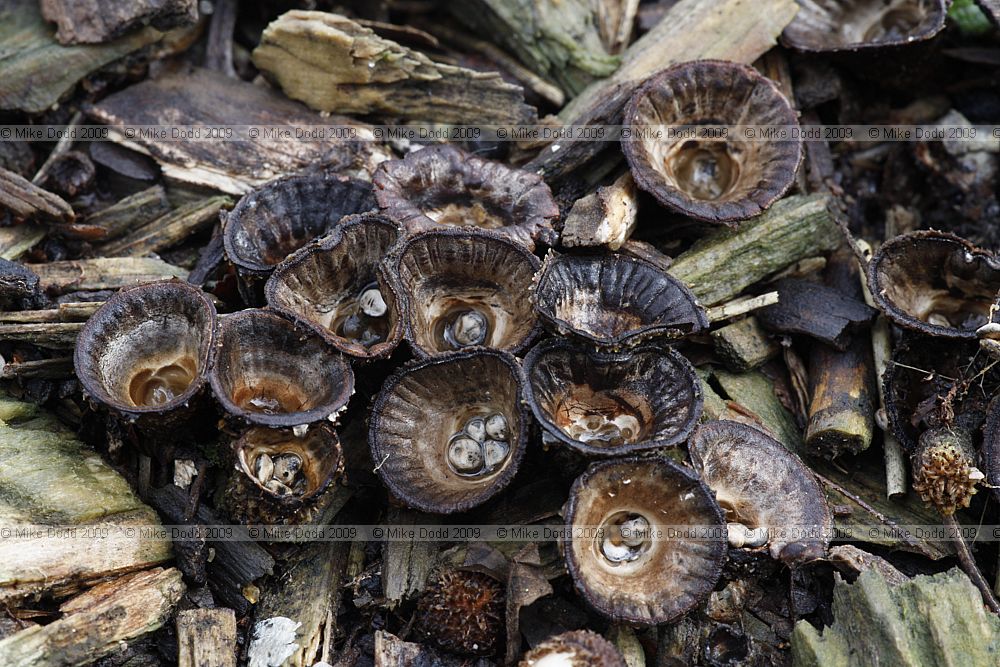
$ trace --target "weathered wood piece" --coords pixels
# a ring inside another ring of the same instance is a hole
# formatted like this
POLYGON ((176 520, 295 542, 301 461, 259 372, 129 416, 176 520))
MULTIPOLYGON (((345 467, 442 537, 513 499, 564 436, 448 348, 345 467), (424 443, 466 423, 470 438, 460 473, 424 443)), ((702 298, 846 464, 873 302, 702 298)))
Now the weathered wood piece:
POLYGON ((611 250, 619 250, 632 234, 637 223, 638 204, 636 187, 630 173, 626 172, 610 185, 599 187, 597 191, 579 199, 574 203, 564 222, 561 240, 562 245, 570 247, 606 247, 611 250))
POLYGON ((177 616, 176 624, 179 667, 236 667, 236 620, 233 610, 225 608, 215 609, 196 609, 181 611, 177 616))
POLYGON ((959 569, 929 576, 918 576, 904 583, 891 583, 875 569, 861 573, 853 585, 838 579, 833 592, 833 625, 820 632, 807 621, 798 621, 791 638, 791 663, 797 667, 883 665, 914 667, 930 665, 995 665, 1000 649, 1000 618, 984 610, 979 592, 959 569))
POLYGON ((58 261, 41 264, 25 264, 39 276, 41 289, 46 293, 52 296, 69 292, 115 289, 134 284, 172 278, 186 278, 188 272, 184 269, 153 258, 95 258, 87 259, 58 261))
POLYGON ((376 667, 412 667, 420 665, 426 665, 430 667, 485 667, 494 663, 482 658, 474 660, 464 659, 435 651, 425 645, 402 640, 392 634, 379 629, 375 634, 374 663, 376 667))
POLYGON ((675 259, 668 272, 688 285, 704 306, 711 306, 735 297, 747 287, 803 258, 832 251, 844 241, 828 209, 829 197, 821 195, 787 197, 756 218, 745 221, 735 230, 722 230, 700 240, 675 259))
MULTIPOLYGON (((805 441, 807 450, 814 455, 832 458, 844 453, 858 453, 868 448, 873 440, 876 385, 871 347, 867 334, 848 335, 843 351, 838 351, 821 342, 813 342, 809 362, 810 393, 811 401, 805 441)), ((856 259, 851 251, 845 247, 832 256, 827 267, 826 284, 846 297, 855 299, 859 302, 864 298, 856 259)), ((825 312, 828 304, 818 301, 814 306, 817 311, 825 312)))
MULTIPOLYGON (((434 566, 439 547, 436 542, 416 538, 412 540, 386 540, 383 549, 383 569, 382 574, 383 594, 391 606, 396 606, 405 599, 411 598, 424 590, 427 578, 434 566)), ((385 522, 391 526, 426 525, 441 523, 438 517, 412 510, 390 508, 385 522)))
POLYGON ((60 609, 64 616, 47 625, 31 627, 0 641, 0 664, 22 667, 50 667, 88 664, 121 649, 126 642, 160 628, 168 619, 186 589, 178 569, 155 568, 147 571, 131 574, 100 584, 63 604, 60 609))
POLYGON ((136 536, 128 538, 118 529, 129 526, 157 526, 159 522, 157 515, 134 495, 126 481, 103 461, 97 453, 85 447, 71 430, 50 413, 35 405, 0 395, 0 522, 13 528, 16 524, 103 527, 109 529, 111 537, 105 539, 51 535, 12 537, 0 540, 0 601, 55 589, 63 594, 100 579, 164 562, 171 557, 170 542, 136 536))
MULTIPOLYGON (((335 620, 348 558, 349 542, 315 542, 307 545, 286 564, 280 577, 271 579, 263 588, 261 599, 254 611, 255 625, 273 618, 287 618, 296 624, 294 644, 298 647, 281 663, 287 667, 310 667, 326 657, 321 656, 323 638, 337 635, 335 620)), ((248 655, 251 664, 258 658, 251 644, 248 655)))
POLYGON ((168 248, 183 241, 193 234, 215 223, 222 208, 232 205, 232 200, 225 196, 216 196, 188 204, 170 212, 132 231, 116 240, 103 244, 99 254, 106 256, 130 256, 139 257, 168 248))
POLYGON ((865 304, 861 297, 855 298, 838 289, 806 280, 788 278, 779 281, 775 284, 780 296, 780 303, 758 310, 757 317, 766 329, 780 333, 805 335, 832 347, 841 352, 846 351, 856 334, 867 330, 878 314, 877 310, 865 304))
POLYGON ((96 213, 87 217, 86 223, 104 229, 103 241, 117 238, 131 229, 138 228, 170 211, 170 205, 163 187, 156 185, 131 195, 96 213))
POLYGON ((236 77, 233 59, 233 35, 236 23, 238 4, 237 0, 218 0, 215 4, 209 28, 204 65, 208 69, 218 71, 229 77, 236 77))
POLYGON ((758 367, 779 354, 780 346, 760 325, 756 317, 750 316, 711 332, 715 352, 731 371, 742 372, 758 367))
POLYGON ((19 362, 0 362, 0 379, 6 380, 15 379, 63 379, 73 377, 74 369, 72 357, 60 357, 56 358, 19 362))
POLYGON ((104 302, 68 302, 59 304, 56 308, 41 310, 26 310, 6 312, 0 310, 0 323, 42 323, 63 322, 86 321, 104 302))
POLYGON ((61 223, 73 222, 75 215, 70 205, 60 197, 41 188, 16 173, 0 168, 0 209, 6 209, 18 219, 27 219, 32 218, 40 220, 61 223))
POLYGON ((0 341, 20 341, 51 349, 72 349, 75 345, 76 338, 85 323, 79 322, 46 322, 44 323, 14 324, 0 324, 0 341))
MULTIPOLYGON (((593 82, 560 111, 559 120, 566 124, 620 125, 623 108, 638 83, 659 71, 679 62, 701 59, 714 58, 750 64, 776 44, 778 37, 797 11, 795 0, 720 0, 708 3, 697 0, 681 0, 670 8, 655 27, 633 43, 622 55, 621 66, 609 77, 593 82)), ((605 142, 563 141, 547 147, 524 168, 543 174, 548 180, 564 176, 575 170, 612 144, 605 142)))
POLYGON ((184 182, 207 186, 231 194, 242 194, 257 185, 316 164, 325 164, 346 174, 366 178, 377 164, 388 156, 387 150, 375 141, 370 127, 343 117, 324 118, 273 90, 228 77, 218 72, 196 68, 147 80, 109 96, 87 110, 89 117, 110 126, 109 138, 123 146, 151 156, 160 164, 165 175, 184 182), (236 135, 223 141, 183 140, 160 137, 125 137, 124 125, 254 126, 262 132, 255 138, 236 135), (331 137, 332 132, 314 138, 308 133, 318 125, 349 126, 356 129, 356 138, 331 137), (302 138, 268 135, 260 128, 285 125, 289 132, 302 132, 302 138))
POLYGON ((710 419, 727 419, 743 422, 764 430, 790 450, 800 452, 802 445, 802 435, 792 415, 782 404, 774 392, 773 382, 760 372, 732 373, 726 370, 714 368, 704 369, 698 368, 698 374, 701 379, 704 398, 704 415, 710 419))
POLYGON ((57 25, 56 39, 63 45, 78 44, 96 44, 110 41, 146 24, 163 31, 183 25, 190 25, 198 20, 197 0, 133 0, 124 3, 113 0, 41 0, 41 9, 44 19, 57 25))
POLYGON ((289 96, 319 110, 358 114, 380 113, 416 120, 462 123, 512 123, 533 122, 536 116, 534 109, 523 102, 523 88, 505 82, 497 72, 487 73, 435 62, 423 54, 381 37, 372 30, 340 15, 322 12, 291 10, 270 23, 261 36, 261 41, 253 53, 253 63, 289 96))
POLYGON ((477 32, 499 43, 539 75, 554 82, 571 95, 578 93, 594 80, 612 75, 619 65, 619 58, 609 53, 602 39, 598 17, 600 3, 583 0, 560 1, 556 0, 472 0, 467 2, 449 3, 448 7, 459 20, 477 32))
POLYGON ((16 260, 46 237, 46 231, 43 226, 36 224, 22 224, 8 227, 0 227, 0 258, 7 260, 16 260))
POLYGON ((98 45, 62 46, 55 40, 52 29, 45 23, 36 0, 7 0, 0 8, 0 71, 4 72, 0 80, 0 109, 39 113, 49 108, 70 92, 81 79, 105 65, 160 39, 161 33, 151 28, 145 28, 108 44, 98 45))

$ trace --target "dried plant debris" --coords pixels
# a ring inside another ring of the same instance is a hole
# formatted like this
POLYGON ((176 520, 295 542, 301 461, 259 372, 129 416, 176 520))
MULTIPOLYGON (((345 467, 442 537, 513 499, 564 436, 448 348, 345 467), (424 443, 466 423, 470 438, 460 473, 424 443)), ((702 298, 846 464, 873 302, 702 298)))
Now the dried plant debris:
POLYGON ((123 4, 104 0, 88 0, 84 2, 69 2, 65 0, 44 0, 40 3, 42 13, 46 20, 57 24, 56 37, 61 44, 103 43, 124 35, 137 28, 148 25, 162 31, 179 26, 191 25, 198 20, 198 6, 196 0, 140 0, 123 4))
POLYGON ((418 601, 416 625, 420 633, 438 647, 446 651, 463 655, 492 655, 500 648, 503 639, 504 589, 500 582, 483 573, 459 570, 446 570, 439 573, 418 601))
POLYGON ((810 281, 787 278, 774 283, 779 295, 779 303, 760 309, 757 313, 757 317, 765 328, 775 332, 807 335, 844 352, 854 336, 870 327, 877 314, 876 310, 866 305, 862 300, 853 298, 836 289, 810 281))
POLYGON ((254 64, 277 83, 289 97, 300 100, 318 110, 358 114, 379 113, 411 119, 464 123, 531 122, 535 117, 534 109, 524 104, 522 88, 505 82, 496 72, 481 72, 434 62, 425 55, 377 35, 373 30, 337 14, 293 10, 282 15, 265 29, 253 54, 254 64))
POLYGON ((810 471, 795 454, 762 432, 747 425, 729 421, 715 421, 704 424, 697 429, 689 442, 692 461, 702 478, 715 494, 716 500, 726 513, 731 546, 766 546, 771 556, 790 564, 806 563, 825 557, 834 524, 822 490, 810 471))
POLYGON ((961 571, 953 569, 933 576, 918 576, 902 584, 891 583, 876 570, 864 571, 852 585, 838 579, 833 594, 833 625, 820 631, 805 621, 797 622, 792 638, 792 660, 795 665, 868 664, 890 664, 913 667, 957 661, 971 665, 991 665, 1000 651, 1000 619, 983 608, 979 593, 961 571), (952 628, 946 633, 935 632, 942 627, 952 628))
POLYGON ((323 165, 351 176, 368 175, 387 155, 381 146, 373 142, 370 128, 359 122, 342 117, 325 119, 271 90, 201 68, 193 68, 144 81, 109 96, 88 109, 88 116, 110 126, 112 141, 151 156, 158 162, 166 175, 185 182, 206 186, 241 196, 255 186, 313 165, 323 165), (357 128, 359 141, 335 137, 291 141, 279 138, 231 136, 220 142, 189 141, 155 137, 127 137, 120 126, 170 125, 295 126, 309 137, 310 126, 336 124, 357 128))

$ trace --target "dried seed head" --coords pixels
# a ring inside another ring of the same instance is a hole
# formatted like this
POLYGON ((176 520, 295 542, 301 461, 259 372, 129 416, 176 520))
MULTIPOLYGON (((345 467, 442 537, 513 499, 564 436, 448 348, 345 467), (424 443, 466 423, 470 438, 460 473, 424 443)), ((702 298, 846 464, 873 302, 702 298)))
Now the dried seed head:
POLYGON ((549 638, 524 655, 518 667, 627 667, 623 657, 613 644, 599 635, 589 630, 580 630, 560 634, 549 638))
POLYGON ((944 516, 950 516, 958 509, 968 507, 979 483, 985 478, 975 465, 975 451, 971 433, 965 429, 957 427, 932 429, 923 433, 920 437, 918 448, 913 457, 913 488, 925 502, 934 507, 944 516))
POLYGON ((504 631, 504 593, 502 585, 491 577, 482 573, 457 570, 446 570, 438 575, 421 596, 417 606, 417 629, 429 640, 444 650, 461 655, 490 655, 495 653, 501 642, 504 631))

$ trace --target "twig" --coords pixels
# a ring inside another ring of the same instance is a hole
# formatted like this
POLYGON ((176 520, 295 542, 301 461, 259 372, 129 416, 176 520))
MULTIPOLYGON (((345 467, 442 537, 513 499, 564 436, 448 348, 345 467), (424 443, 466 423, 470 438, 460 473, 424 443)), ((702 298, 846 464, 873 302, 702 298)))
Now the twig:
POLYGON ((80 123, 82 119, 82 112, 78 111, 73 114, 68 124, 68 130, 59 140, 54 148, 31 180, 31 183, 37 185, 41 183, 47 175, 50 168, 53 162, 70 148, 73 142, 74 130, 80 123))
POLYGON ((750 297, 738 298, 708 309, 707 313, 708 319, 712 322, 729 319, 779 302, 779 294, 776 290, 761 295, 750 297))
POLYGON ((972 582, 980 591, 985 604, 996 614, 1000 614, 1000 603, 976 564, 967 544, 961 534, 961 528, 954 514, 944 517, 944 525, 954 532, 952 542, 954 544, 961 566, 972 582))

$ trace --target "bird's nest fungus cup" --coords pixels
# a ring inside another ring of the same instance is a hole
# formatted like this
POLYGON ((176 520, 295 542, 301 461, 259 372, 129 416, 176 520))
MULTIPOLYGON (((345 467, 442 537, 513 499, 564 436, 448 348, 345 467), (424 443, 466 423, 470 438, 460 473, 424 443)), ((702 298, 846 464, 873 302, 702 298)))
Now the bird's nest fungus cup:
POLYGON ((245 195, 224 218, 223 242, 226 254, 239 273, 241 293, 252 306, 262 303, 261 288, 274 268, 291 253, 332 228, 346 215, 365 212, 376 208, 370 184, 323 171, 311 171, 275 180, 245 195))
POLYGON ((216 309, 201 290, 179 281, 166 281, 125 288, 113 295, 86 323, 77 339, 74 357, 75 371, 85 392, 96 402, 102 404, 121 417, 145 425, 167 426, 182 419, 205 384, 212 363, 216 332, 216 309))
POLYGON ((388 356, 401 340, 403 331, 403 304, 392 283, 380 268, 383 258, 400 237, 401 230, 385 216, 373 213, 349 217, 329 234, 298 250, 281 263, 266 284, 265 294, 269 307, 312 328, 325 340, 344 353, 357 358, 379 358, 388 356))
POLYGON ((259 426, 249 428, 233 445, 237 468, 256 491, 257 496, 278 506, 292 510, 314 502, 341 474, 344 466, 340 443, 335 431, 330 425, 320 424, 307 430, 305 434, 298 436, 290 429, 277 429, 259 426))
POLYGON ((718 580, 727 551, 724 514, 707 488, 692 471, 663 458, 621 458, 595 463, 573 483, 564 514, 568 538, 561 543, 568 569, 577 589, 596 611, 613 620, 644 625, 665 623, 674 620, 707 597, 718 580))
POLYGON ((401 368, 386 381, 373 407, 369 431, 369 444, 378 474, 392 494, 407 505, 426 512, 447 513, 467 510, 485 501, 507 486, 516 473, 524 453, 527 438, 528 418, 521 405, 522 373, 516 359, 508 353, 484 349, 448 353, 415 362, 401 368))
POLYGON ((553 636, 540 643, 524 655, 518 667, 626 667, 625 659, 614 645, 597 633, 587 630, 577 630, 553 636))
POLYGON ((932 231, 921 231, 896 237, 885 243, 874 256, 868 265, 868 280, 875 303, 895 324, 927 335, 956 339, 975 339, 979 328, 990 322, 991 309, 1000 295, 1000 258, 954 235, 932 231))
POLYGON ((555 242, 557 235, 552 225, 559 215, 559 210, 548 187, 539 175, 467 154, 452 145, 444 144, 421 149, 400 160, 381 162, 373 177, 375 196, 382 211, 405 226, 410 233, 435 228, 458 226, 490 229, 532 248, 536 242, 551 245, 555 242))
POLYGON ((209 379, 216 398, 229 415, 249 423, 276 427, 309 424, 326 419, 335 421, 340 411, 345 408, 354 390, 354 374, 345 359, 313 332, 298 326, 277 314, 266 310, 248 309, 224 317, 220 327, 217 360, 209 379))
POLYGON ((525 399, 547 434, 547 440, 559 442, 587 456, 605 457, 636 453, 675 445, 686 440, 702 414, 702 396, 699 381, 691 364, 673 348, 647 346, 625 352, 601 352, 575 346, 566 341, 550 340, 537 345, 525 358, 525 399))
POLYGON ((724 136, 709 136, 697 126, 797 126, 796 111, 773 83, 750 67, 730 62, 704 60, 683 63, 665 70, 647 80, 634 93, 625 109, 625 125, 630 134, 621 142, 635 182, 662 205, 681 214, 710 223, 732 223, 758 215, 781 197, 792 185, 802 154, 801 139, 752 140, 743 132, 730 131, 724 136), (687 126, 691 131, 679 131, 673 126, 687 126))
POLYGON ((948 3, 943 0, 800 0, 798 13, 782 34, 781 41, 788 47, 805 52, 867 51, 905 45, 928 40, 944 29, 948 3))
POLYGON ((495 348, 519 354, 535 339, 541 328, 528 295, 540 261, 523 246, 493 232, 458 229, 421 232, 405 242, 394 261, 394 273, 407 305, 406 336, 416 355, 423 357, 475 346, 495 348))
POLYGON ((813 474, 794 453, 758 429, 738 422, 724 420, 704 423, 695 431, 688 443, 691 458, 702 479, 712 490, 727 516, 731 544, 743 546, 749 534, 753 546, 767 546, 771 556, 789 564, 809 562, 825 556, 833 528, 832 516, 824 494, 813 474))
POLYGON ((612 348, 635 345, 651 338, 678 338, 702 331, 709 326, 706 314, 688 288, 675 278, 646 262, 623 255, 611 254, 572 256, 549 252, 536 279, 532 297, 536 310, 545 325, 559 335, 568 335, 594 345, 612 348))

